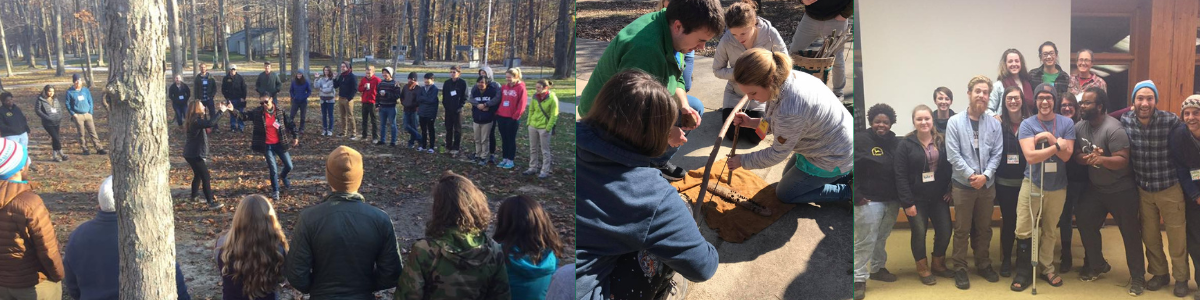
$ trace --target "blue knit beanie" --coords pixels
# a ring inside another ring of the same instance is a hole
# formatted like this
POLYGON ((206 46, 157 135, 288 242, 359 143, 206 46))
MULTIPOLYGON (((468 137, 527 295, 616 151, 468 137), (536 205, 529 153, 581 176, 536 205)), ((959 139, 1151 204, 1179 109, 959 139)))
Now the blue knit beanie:
POLYGON ((1156 86, 1151 80, 1143 80, 1145 81, 1138 82, 1135 86, 1132 92, 1131 96, 1131 100, 1135 98, 1137 91, 1143 88, 1150 88, 1154 93, 1156 101, 1159 95, 1156 86))

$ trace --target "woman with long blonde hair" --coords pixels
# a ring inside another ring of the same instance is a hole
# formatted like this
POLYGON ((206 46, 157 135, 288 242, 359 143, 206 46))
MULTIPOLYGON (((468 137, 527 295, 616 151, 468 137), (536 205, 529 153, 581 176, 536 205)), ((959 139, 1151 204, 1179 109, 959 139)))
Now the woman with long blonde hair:
MULTIPOLYGON (((222 208, 223 204, 215 201, 211 189, 211 177, 208 167, 208 130, 216 126, 221 114, 207 114, 206 108, 200 101, 190 101, 186 110, 185 132, 187 136, 183 152, 183 156, 193 171, 193 178, 191 188, 191 199, 193 203, 198 196, 198 189, 202 186, 209 209, 214 210, 222 208)), ((218 112, 233 110, 231 104, 223 103, 217 106, 218 112)))
POLYGON ((288 247, 288 243, 283 233, 270 200, 263 195, 255 194, 243 198, 238 205, 229 230, 218 239, 216 247, 218 268, 222 275, 222 295, 224 299, 278 299, 276 294, 284 277, 282 272, 288 247))

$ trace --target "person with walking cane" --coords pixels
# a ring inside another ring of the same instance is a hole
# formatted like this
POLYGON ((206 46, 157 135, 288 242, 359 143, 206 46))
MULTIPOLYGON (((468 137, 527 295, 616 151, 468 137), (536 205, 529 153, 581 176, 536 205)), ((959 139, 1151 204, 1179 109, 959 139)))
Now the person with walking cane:
POLYGON ((1059 231, 1052 228, 1046 230, 1037 225, 1057 226, 1065 202, 1067 178, 1064 164, 1073 153, 1075 136, 1074 124, 1071 119, 1055 113, 1058 103, 1057 90, 1049 84, 1043 82, 1034 89, 1035 102, 1038 113, 1022 121, 1018 136, 1022 151, 1028 163, 1018 198, 1016 235, 1018 240, 1017 255, 1017 270, 1010 288, 1014 291, 1023 291, 1031 285, 1034 262, 1041 267, 1039 278, 1056 287, 1063 285, 1062 277, 1056 272, 1053 261, 1055 243, 1058 239, 1059 231), (1030 238, 1037 238, 1041 243, 1034 243, 1030 238))

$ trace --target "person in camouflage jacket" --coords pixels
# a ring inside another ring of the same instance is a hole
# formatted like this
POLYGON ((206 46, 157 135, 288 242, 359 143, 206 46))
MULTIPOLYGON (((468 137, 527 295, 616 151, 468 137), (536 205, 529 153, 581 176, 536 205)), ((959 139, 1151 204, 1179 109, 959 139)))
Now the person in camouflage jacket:
POLYGON ((510 299, 511 295, 504 254, 500 245, 486 235, 484 231, 490 222, 491 215, 485 197, 468 178, 447 171, 434 187, 433 213, 426 227, 425 239, 416 242, 406 257, 405 265, 400 276, 394 299, 398 300, 435 299, 510 299), (468 199, 455 199, 463 196, 468 199))

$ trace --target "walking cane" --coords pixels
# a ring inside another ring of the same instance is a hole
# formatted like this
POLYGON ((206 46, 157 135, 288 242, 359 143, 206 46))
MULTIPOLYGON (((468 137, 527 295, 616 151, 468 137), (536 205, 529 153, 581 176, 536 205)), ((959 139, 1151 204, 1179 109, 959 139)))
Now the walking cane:
MULTIPOLYGON (((1035 190, 1031 185, 1030 194, 1030 200, 1037 196, 1039 202, 1037 214, 1033 214, 1033 206, 1030 204, 1030 212, 1033 224, 1033 233, 1031 245, 1031 260, 1032 270, 1031 275, 1035 278, 1031 278, 1032 295, 1037 295, 1036 281, 1037 281, 1038 252, 1040 232, 1040 216, 1043 212, 1044 192, 1042 189, 1044 186, 1045 166, 1046 160, 1041 161, 1041 176, 1039 179, 1039 187, 1035 190)), ((1048 148, 1048 143, 1043 148, 1048 148)), ((1026 167, 1031 168, 1031 166, 1026 167)))

